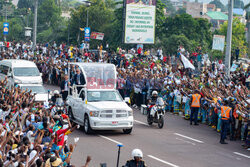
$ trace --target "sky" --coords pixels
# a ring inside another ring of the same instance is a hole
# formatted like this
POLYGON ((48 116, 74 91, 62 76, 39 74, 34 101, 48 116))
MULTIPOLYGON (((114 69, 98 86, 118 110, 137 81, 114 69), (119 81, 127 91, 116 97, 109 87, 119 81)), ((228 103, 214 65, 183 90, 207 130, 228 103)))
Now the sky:
MULTIPOLYGON (((208 3, 212 1, 213 0, 197 0, 200 2, 208 3)), ((230 0, 220 0, 224 5, 228 4, 228 1, 230 0)), ((243 1, 245 5, 250 2, 250 0, 241 0, 243 1)), ((189 0, 192 1, 196 1, 194 0, 189 0)))

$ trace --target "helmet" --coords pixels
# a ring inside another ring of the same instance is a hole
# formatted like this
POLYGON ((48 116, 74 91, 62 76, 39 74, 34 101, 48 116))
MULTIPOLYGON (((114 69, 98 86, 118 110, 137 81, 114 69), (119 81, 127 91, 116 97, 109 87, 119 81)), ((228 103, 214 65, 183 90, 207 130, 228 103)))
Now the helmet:
POLYGON ((60 91, 56 90, 55 89, 54 94, 59 94, 59 92, 60 91))
POLYGON ((143 158, 143 154, 141 150, 139 149, 134 149, 132 152, 132 158, 138 157, 143 158))
POLYGON ((153 95, 158 95, 158 92, 157 91, 153 91, 152 94, 153 95))

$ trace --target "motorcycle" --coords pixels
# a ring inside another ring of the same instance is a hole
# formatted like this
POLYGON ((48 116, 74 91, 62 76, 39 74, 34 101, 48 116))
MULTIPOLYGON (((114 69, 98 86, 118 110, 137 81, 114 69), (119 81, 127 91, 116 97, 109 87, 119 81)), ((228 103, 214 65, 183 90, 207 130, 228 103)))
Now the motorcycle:
POLYGON ((62 97, 58 97, 60 98, 57 98, 55 103, 53 104, 54 103, 50 103, 51 108, 50 106, 51 115, 54 116, 52 115, 57 115, 59 113, 65 113, 65 109, 63 99, 62 101, 62 97))
POLYGON ((148 112, 147 121, 149 125, 152 125, 153 123, 157 123, 159 128, 163 128, 164 124, 165 107, 163 99, 160 97, 158 97, 156 102, 155 105, 154 105, 150 107, 148 105, 148 112), (151 110, 155 113, 153 117, 151 114, 151 110))

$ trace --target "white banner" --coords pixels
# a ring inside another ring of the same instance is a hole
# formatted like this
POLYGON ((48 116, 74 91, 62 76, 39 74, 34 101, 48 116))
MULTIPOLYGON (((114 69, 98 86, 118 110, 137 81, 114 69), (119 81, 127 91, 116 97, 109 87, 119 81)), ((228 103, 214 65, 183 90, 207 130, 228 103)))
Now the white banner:
POLYGON ((212 49, 215 50, 219 50, 223 52, 224 50, 225 36, 221 35, 214 35, 213 38, 213 44, 212 49))
POLYGON ((183 64, 185 68, 190 68, 194 70, 195 70, 195 68, 191 62, 183 55, 181 53, 181 59, 183 64))
POLYGON ((141 0, 137 2, 133 0, 125 0, 126 2, 126 12, 125 29, 125 33, 124 42, 128 44, 153 44, 155 41, 155 25, 156 5, 156 0, 146 1, 148 0, 141 0))

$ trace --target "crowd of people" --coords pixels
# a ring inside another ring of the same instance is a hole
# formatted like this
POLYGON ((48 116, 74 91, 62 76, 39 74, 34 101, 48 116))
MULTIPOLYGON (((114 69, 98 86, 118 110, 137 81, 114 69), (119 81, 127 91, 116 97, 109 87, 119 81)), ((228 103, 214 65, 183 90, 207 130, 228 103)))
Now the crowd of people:
MULTIPOLYGON (((148 51, 142 52, 140 47, 137 52, 133 49, 126 51, 119 48, 114 52, 93 52, 81 49, 76 46, 67 46, 63 43, 58 46, 55 42, 52 44, 37 45, 34 53, 32 51, 32 42, 28 43, 12 42, 6 47, 1 48, 1 52, 0 59, 23 59, 34 61, 43 75, 43 79, 44 83, 56 85, 61 85, 62 93, 65 91, 64 83, 70 84, 77 81, 73 78, 67 78, 68 72, 68 62, 97 62, 112 63, 116 65, 118 74, 117 84, 117 88, 123 98, 129 97, 131 105, 135 108, 139 108, 142 104, 146 104, 153 91, 157 91, 166 103, 166 111, 182 115, 186 119, 190 119, 191 111, 190 101, 192 100, 192 94, 197 93, 201 94, 201 104, 197 114, 197 120, 210 126, 220 132, 221 130, 221 112, 218 107, 225 103, 232 108, 232 115, 230 121, 230 139, 235 140, 239 139, 247 142, 243 146, 248 149, 250 145, 249 140, 249 101, 250 65, 247 69, 243 64, 239 64, 238 68, 228 77, 222 61, 218 60, 211 61, 207 54, 202 53, 202 48, 198 48, 190 54, 184 48, 180 47, 174 56, 164 56, 161 48, 154 56, 148 51), (196 70, 192 70, 183 66, 181 55, 185 55, 196 68, 196 70)), ((74 144, 68 148, 63 141, 58 142, 58 136, 71 132, 77 127, 71 125, 67 118, 63 119, 62 115, 58 117, 51 117, 46 109, 39 104, 34 103, 30 92, 22 92, 18 88, 8 89, 4 87, 5 81, 2 84, 1 94, 2 100, 2 121, 1 127, 3 125, 2 137, 1 156, 5 163, 32 164, 36 164, 49 162, 53 160, 56 162, 70 163, 69 159, 74 149, 74 144), (17 156, 13 156, 12 152, 18 152, 17 156), (15 101, 18 97, 22 101, 15 101), (51 156, 47 157, 47 151, 51 156), (22 154, 26 152, 26 156, 22 154), (14 117, 18 119, 11 119, 14 117)), ((77 74, 77 67, 72 66, 70 73, 77 74)), ((64 93, 64 100, 68 94, 64 93)), ((87 163, 89 162, 90 158, 88 158, 87 163)))
MULTIPOLYGON (((32 91, 24 90, 19 87, 8 87, 7 84, 8 80, 7 77, 0 82, 0 155, 0 166, 28 167, 33 166, 31 167, 74 166, 70 161, 73 152, 76 146, 76 142, 71 145, 68 141, 68 136, 80 125, 72 125, 67 115, 60 113, 57 115, 52 116, 49 108, 42 103, 36 102, 34 100, 34 95, 32 91)), ((91 159, 89 156, 84 167, 87 167, 91 159)))

